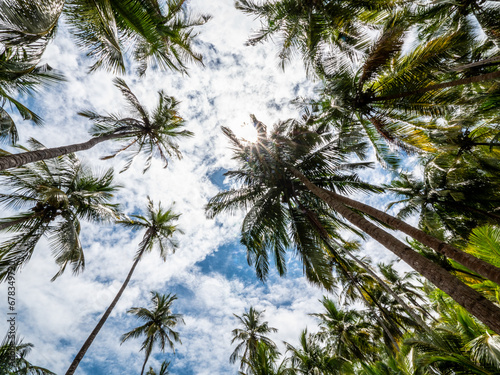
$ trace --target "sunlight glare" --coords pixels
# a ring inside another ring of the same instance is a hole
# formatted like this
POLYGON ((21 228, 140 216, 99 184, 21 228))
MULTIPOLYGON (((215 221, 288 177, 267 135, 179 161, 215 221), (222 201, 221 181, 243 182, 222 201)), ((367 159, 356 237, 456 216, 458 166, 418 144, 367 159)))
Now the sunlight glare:
POLYGON ((252 124, 243 123, 242 125, 236 126, 233 127, 233 131, 237 137, 247 142, 251 143, 255 143, 257 140, 257 132, 255 128, 252 124))

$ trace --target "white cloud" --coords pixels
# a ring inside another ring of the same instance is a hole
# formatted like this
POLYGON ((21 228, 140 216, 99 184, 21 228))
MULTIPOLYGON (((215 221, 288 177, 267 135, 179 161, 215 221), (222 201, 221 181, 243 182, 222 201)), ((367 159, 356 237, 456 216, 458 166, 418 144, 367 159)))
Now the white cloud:
MULTIPOLYGON (((179 237, 180 248, 163 263, 156 253, 149 254, 140 262, 129 286, 82 363, 95 363, 106 374, 119 374, 141 366, 143 358, 139 350, 139 340, 119 346, 119 337, 136 323, 125 314, 129 307, 147 305, 150 290, 168 291, 180 287, 184 297, 176 301, 176 311, 188 310, 185 326, 179 328, 183 343, 177 350, 184 363, 173 362, 173 374, 181 374, 180 366, 188 366, 196 374, 235 373, 237 368, 229 365, 231 331, 237 323, 232 313, 241 314, 251 305, 266 310, 266 319, 280 331, 272 339, 295 343, 302 329, 314 330, 314 319, 307 314, 320 310, 321 291, 306 284, 303 278, 272 279, 268 285, 237 278, 229 279, 218 273, 204 274, 197 265, 224 244, 233 243, 235 250, 242 216, 220 216, 216 221, 205 218, 204 205, 218 191, 207 176, 219 168, 229 168, 233 164, 227 141, 220 131, 220 126, 237 127, 250 122, 250 112, 270 126, 278 120, 297 116, 296 108, 288 104, 297 86, 301 96, 311 95, 314 85, 306 80, 300 61, 290 65, 284 73, 277 68, 276 54, 271 43, 247 48, 244 42, 258 23, 234 9, 232 0, 211 2, 194 0, 189 3, 195 12, 212 14, 214 18, 200 30, 198 48, 203 54, 206 67, 192 66, 187 77, 169 72, 149 71, 142 80, 131 75, 123 77, 146 108, 154 108, 160 89, 180 100, 180 112, 195 137, 179 142, 184 159, 171 161, 166 170, 160 162, 154 162, 149 172, 142 174, 142 159, 138 158, 128 172, 116 176, 116 181, 125 187, 115 196, 129 215, 145 207, 147 195, 166 206, 175 201, 175 210, 182 213, 178 224, 186 233, 179 237), (270 100, 278 105, 269 106, 270 100)), ((87 265, 84 273, 75 277, 68 272, 51 284, 49 280, 58 271, 45 240, 39 244, 31 261, 18 277, 19 332, 36 346, 29 359, 60 374, 66 370, 73 356, 110 302, 130 269, 141 235, 114 226, 85 223, 82 229, 87 265)), ((74 45, 65 29, 61 28, 55 41, 47 49, 44 60, 65 73, 69 81, 42 95, 37 107, 46 120, 45 128, 30 128, 26 123, 21 126, 22 144, 31 135, 50 147, 87 141, 90 122, 76 115, 78 111, 89 108, 101 113, 121 112, 124 102, 119 92, 112 84, 112 74, 102 71, 90 75, 86 74, 89 63, 74 45)), ((117 172, 125 164, 121 158, 104 161, 98 159, 119 147, 108 142, 78 155, 102 170, 113 166, 117 172)), ((370 254, 380 254, 380 247, 369 241, 365 247, 370 254)), ((249 267, 244 262, 237 267, 249 267)))

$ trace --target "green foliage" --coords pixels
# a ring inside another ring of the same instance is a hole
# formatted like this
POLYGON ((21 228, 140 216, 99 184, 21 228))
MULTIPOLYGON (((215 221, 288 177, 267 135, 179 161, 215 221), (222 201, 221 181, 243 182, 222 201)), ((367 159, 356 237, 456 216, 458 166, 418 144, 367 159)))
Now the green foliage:
POLYGON ((239 358, 241 361, 240 369, 244 369, 256 354, 259 348, 259 344, 264 344, 266 348, 265 353, 267 355, 277 352, 276 344, 270 339, 266 335, 272 332, 277 332, 277 329, 269 326, 267 321, 262 321, 264 311, 259 311, 250 306, 250 309, 241 316, 234 314, 244 328, 237 328, 232 331, 232 337, 231 344, 239 342, 235 348, 229 359, 231 363, 235 363, 239 358))
MULTIPOLYGON (((122 343, 132 338, 145 337, 140 350, 144 352, 146 358, 142 370, 141 375, 143 374, 145 366, 152 352, 155 345, 157 344, 163 353, 167 346, 175 352, 174 346, 174 342, 181 343, 179 333, 172 329, 179 324, 184 322, 182 315, 172 313, 171 308, 173 302, 177 299, 176 295, 164 295, 157 292, 151 292, 151 296, 152 308, 136 307, 131 308, 127 312, 134 315, 145 324, 143 324, 124 334, 121 339, 122 343)), ((159 374, 165 374, 169 372, 167 370, 168 364, 163 363, 159 374)))
POLYGON ((333 285, 329 252, 326 248, 324 231, 335 238, 339 229, 352 229, 336 216, 325 203, 309 191, 289 170, 290 165, 299 170, 318 186, 344 194, 356 192, 377 192, 379 188, 361 181, 356 174, 357 170, 369 167, 371 163, 349 162, 349 154, 365 146, 352 139, 348 141, 340 136, 327 135, 321 137, 324 131, 319 127, 314 127, 312 118, 306 115, 300 121, 290 120, 276 124, 273 130, 267 136, 266 126, 252 116, 260 139, 255 143, 246 143, 237 139, 230 129, 222 129, 233 145, 235 153, 234 159, 238 161, 239 169, 225 173, 237 184, 229 190, 218 194, 210 200, 207 206, 207 212, 210 217, 223 213, 243 209, 248 210, 242 225, 242 242, 247 248, 247 257, 249 264, 255 266, 258 278, 265 280, 269 271, 269 255, 273 256, 276 267, 280 275, 286 274, 286 253, 291 247, 303 263, 305 276, 312 282, 330 289, 333 285))
POLYGON ((143 172, 147 171, 150 167, 154 156, 159 156, 167 168, 169 157, 176 157, 180 159, 182 155, 174 138, 194 136, 192 132, 184 129, 185 122, 177 113, 178 102, 172 97, 165 95, 163 91, 159 91, 159 101, 157 107, 150 113, 141 104, 123 80, 115 77, 114 82, 116 87, 121 91, 128 105, 130 117, 123 117, 117 114, 101 115, 91 111, 85 111, 78 113, 94 122, 90 132, 94 137, 116 134, 120 135, 119 139, 125 141, 123 147, 103 159, 113 158, 123 152, 128 152, 127 163, 121 172, 128 169, 136 156, 143 151, 147 156, 143 172))
MULTIPOLYGON (((83 249, 80 242, 80 219, 92 221, 109 221, 120 217, 117 204, 109 203, 119 186, 113 184, 113 173, 111 169, 99 175, 93 173, 89 167, 81 163, 74 154, 34 163, 16 169, 1 172, 2 183, 7 191, 0 194, 0 203, 6 207, 17 210, 29 209, 11 217, 0 219, 0 228, 15 234, 0 245, 0 279, 4 280, 10 267, 18 272, 30 259, 38 240, 43 236, 48 236, 53 255, 60 269, 53 279, 61 275, 69 264, 75 274, 83 271, 85 264, 83 249)), ((45 146, 34 140, 30 140, 31 149, 43 149, 45 146)))

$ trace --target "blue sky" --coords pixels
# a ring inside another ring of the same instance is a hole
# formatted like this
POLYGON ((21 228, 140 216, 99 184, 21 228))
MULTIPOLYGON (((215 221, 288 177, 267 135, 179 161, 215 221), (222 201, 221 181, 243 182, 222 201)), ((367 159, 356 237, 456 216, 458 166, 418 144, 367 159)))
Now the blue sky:
MULTIPOLYGON (((237 366, 229 364, 231 333, 237 323, 233 314, 240 315, 251 306, 266 310, 265 316, 271 325, 280 331, 271 337, 277 342, 296 342, 303 328, 315 329, 315 320, 307 314, 319 311, 322 291, 307 284, 303 278, 300 264, 291 255, 288 276, 280 279, 273 271, 266 285, 257 280, 254 271, 247 265, 245 250, 239 243, 239 230, 243 214, 223 215, 214 220, 205 218, 204 205, 220 188, 225 188, 223 172, 234 166, 228 145, 219 128, 227 125, 237 134, 244 135, 252 113, 267 125, 299 115, 290 101, 296 98, 313 96, 315 84, 307 80, 300 61, 290 64, 284 72, 279 69, 276 48, 270 43, 249 48, 243 43, 259 23, 233 9, 233 0, 192 0, 186 2, 193 12, 211 14, 214 18, 199 30, 197 48, 204 56, 205 67, 191 66, 188 77, 172 72, 149 71, 141 80, 132 73, 123 77, 140 101, 148 108, 154 108, 160 88, 181 101, 180 113, 196 136, 179 144, 184 159, 171 161, 166 171, 157 160, 146 174, 142 174, 143 159, 139 157, 128 171, 114 177, 123 187, 116 197, 127 214, 136 213, 146 206, 147 196, 166 205, 175 201, 175 210, 182 214, 178 224, 186 234, 178 237, 180 248, 163 263, 156 253, 146 255, 139 265, 128 288, 82 362, 77 374, 108 374, 139 373, 143 360, 139 340, 120 345, 120 336, 137 324, 125 311, 134 306, 147 306, 151 290, 178 295, 173 311, 184 315, 186 325, 178 327, 183 344, 178 346, 176 355, 156 353, 149 363, 157 369, 163 359, 172 360, 171 374, 237 374, 237 366)), ((36 346, 28 358, 34 363, 63 374, 86 337, 117 292, 131 265, 141 234, 128 232, 115 226, 83 223, 82 234, 87 263, 85 272, 77 276, 67 272, 53 283, 49 279, 58 271, 45 239, 40 242, 31 261, 17 277, 18 329, 21 336, 36 346)), ((36 97, 36 108, 45 119, 45 128, 35 128, 18 118, 22 142, 33 136, 49 147, 87 141, 90 123, 75 114, 80 110, 92 109, 99 113, 116 112, 125 104, 112 83, 113 75, 104 71, 86 74, 90 62, 76 47, 63 26, 43 57, 44 61, 65 74, 68 81, 36 97)), ((118 172, 125 162, 119 158, 103 161, 98 159, 118 147, 111 144, 102 144, 77 156, 102 170, 112 167, 118 172)), ((374 259, 386 261, 392 257, 371 241, 363 247, 374 259)), ((379 183, 387 181, 378 169, 366 173, 366 178, 379 183)), ((5 288, 0 288, 0 301, 6 301, 5 288)), ((382 198, 370 198, 371 203, 382 204, 382 198)))

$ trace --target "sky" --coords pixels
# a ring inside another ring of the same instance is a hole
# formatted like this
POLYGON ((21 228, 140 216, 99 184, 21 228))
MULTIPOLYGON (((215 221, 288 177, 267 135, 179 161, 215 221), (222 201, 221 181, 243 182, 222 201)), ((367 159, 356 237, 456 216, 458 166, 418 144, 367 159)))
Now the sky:
MULTIPOLYGON (((194 48, 203 55, 204 66, 190 65, 188 75, 150 70, 140 79, 132 73, 121 76, 145 107, 154 108, 160 89, 180 101, 179 113, 195 136, 179 142, 183 160, 171 160, 167 169, 156 159, 148 173, 142 173, 144 159, 139 157, 128 171, 118 174, 125 163, 124 159, 99 160, 117 148, 116 144, 104 143, 88 151, 79 153, 78 157, 98 171, 115 168, 115 182, 123 186, 114 198, 128 215, 144 211, 148 197, 166 207, 174 203, 174 210, 181 214, 178 224, 185 234, 177 236, 180 247, 163 262, 155 251, 146 255, 139 264, 127 289, 80 365, 77 374, 120 374, 139 373, 144 359, 139 340, 130 340, 120 346, 120 336, 139 323, 125 312, 134 306, 149 306, 150 291, 177 294, 172 311, 184 315, 185 325, 177 326, 183 345, 176 345, 176 354, 155 350, 148 364, 157 370, 163 360, 170 360, 171 375, 237 374, 238 366, 228 362, 234 348, 231 344, 231 331, 239 324, 233 314, 242 315, 250 306, 265 311, 265 320, 279 332, 270 336, 283 349, 283 340, 296 345, 302 329, 316 330, 316 320, 308 314, 322 311, 320 301, 325 292, 305 282, 300 264, 290 254, 288 276, 280 279, 274 270, 265 284, 256 279, 254 270, 246 263, 246 251, 239 242, 239 233, 243 212, 207 220, 203 207, 217 192, 229 186, 223 172, 234 167, 228 143, 219 128, 229 126, 236 134, 244 135, 250 126, 250 113, 268 125, 300 114, 290 101, 297 97, 313 97, 316 83, 308 81, 299 58, 283 71, 278 67, 277 47, 270 43, 249 47, 244 42, 260 23, 234 9, 233 0, 191 0, 186 3, 193 13, 211 14, 212 19, 199 29, 194 48)), ((45 238, 39 243, 30 262, 16 277, 17 334, 35 346, 28 358, 33 363, 50 369, 58 374, 64 373, 88 335, 119 289, 129 270, 142 235, 114 225, 83 222, 81 239, 85 250, 86 266, 84 273, 73 275, 68 270, 54 282, 49 281, 58 270, 45 238)), ((46 50, 43 60, 66 75, 67 81, 41 93, 29 101, 45 120, 44 128, 33 127, 16 116, 22 143, 32 136, 49 147, 82 142, 88 139, 89 121, 76 115, 79 110, 91 109, 99 113, 115 113, 125 106, 120 93, 112 84, 113 74, 103 71, 87 74, 91 63, 75 45, 65 28, 61 27, 56 38, 46 50)), ((391 255, 370 240, 362 248, 377 261, 389 262, 391 255)), ((377 183, 388 182, 389 177, 376 168, 363 176, 377 183)), ((0 313, 7 314, 6 285, 0 287, 0 313)), ((365 202, 383 207, 383 199, 379 197, 363 197, 365 202)), ((6 319, 0 319, 0 330, 7 330, 6 319)), ((12 213, 4 210, 2 217, 12 213)))

